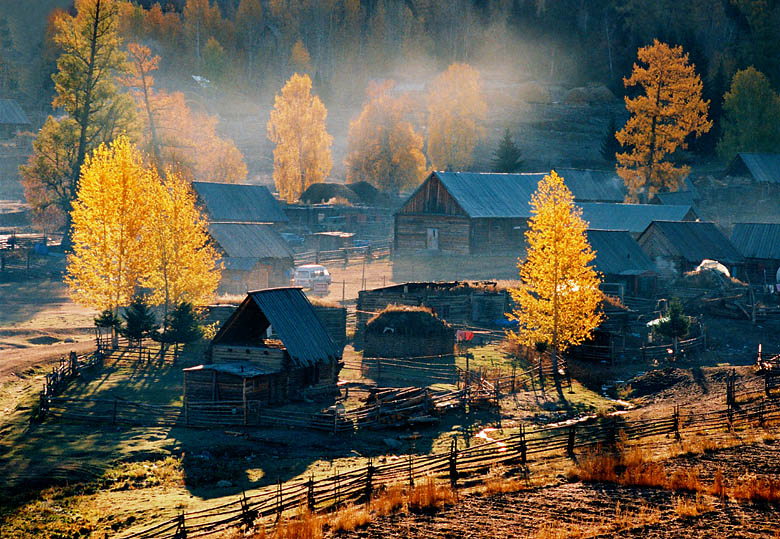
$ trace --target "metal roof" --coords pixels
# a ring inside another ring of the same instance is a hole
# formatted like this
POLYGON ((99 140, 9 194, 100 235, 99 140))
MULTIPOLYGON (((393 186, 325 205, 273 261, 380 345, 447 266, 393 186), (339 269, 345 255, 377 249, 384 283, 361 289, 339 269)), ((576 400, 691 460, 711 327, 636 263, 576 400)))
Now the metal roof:
POLYGON ((616 173, 614 169, 610 170, 597 170, 560 168, 555 170, 563 178, 565 183, 577 200, 584 202, 624 202, 626 194, 625 183, 616 173))
POLYGON ((689 262, 697 264, 705 259, 709 259, 732 264, 744 262, 743 257, 724 234, 712 222, 678 221, 653 221, 642 234, 640 239, 653 232, 662 234, 674 248, 680 256, 689 262))
MULTIPOLYGON (((228 259, 244 259, 256 262, 261 259, 268 258, 292 258, 293 254, 287 243, 271 225, 265 224, 231 223, 210 223, 209 228, 209 234, 222 250, 228 259)), ((228 269, 240 269, 237 267, 228 269)), ((241 263, 237 260, 236 264, 241 263)))
POLYGON ((193 182, 192 184, 200 200, 205 207, 211 222, 272 223, 289 222, 280 205, 265 186, 261 185, 239 184, 230 184, 207 182, 193 182))
MULTIPOLYGON (((549 172, 504 174, 499 173, 449 172, 438 171, 431 173, 437 177, 460 206, 471 218, 530 218, 530 203, 532 194, 536 191, 538 184, 549 172)), ((624 201, 623 183, 613 172, 575 169, 556 169, 576 200, 589 201, 624 201)))
POLYGON ((695 211, 688 205, 629 204, 606 203, 580 203, 583 219, 588 222, 589 229, 612 230, 624 230, 638 234, 645 230, 652 221, 675 221, 692 220, 697 218, 695 211))
POLYGON ((680 205, 695 206, 696 196, 694 192, 688 191, 679 191, 675 192, 656 193, 656 197, 661 205, 680 205))
POLYGON ((594 263, 597 270, 606 275, 639 275, 657 271, 655 265, 629 232, 618 230, 597 230, 589 229, 586 234, 589 242, 596 255, 594 263))
POLYGON ((768 259, 780 259, 780 223, 735 223, 731 238, 731 242, 743 256, 747 258, 768 259))
POLYGON ((18 103, 12 99, 0 99, 0 124, 23 125, 29 125, 30 121, 18 103))
POLYGON ((232 343, 238 338, 250 340, 262 335, 270 324, 285 347, 291 359, 299 366, 308 366, 320 361, 341 358, 340 349, 332 341, 309 301, 299 287, 283 287, 249 292, 246 298, 226 322, 214 338, 211 344, 232 343), (249 330, 254 335, 242 335, 249 330))
POLYGON ((756 181, 770 183, 780 183, 780 154, 749 153, 741 152, 736 155, 729 166, 726 172, 727 175, 736 176, 747 174, 751 175, 756 181))

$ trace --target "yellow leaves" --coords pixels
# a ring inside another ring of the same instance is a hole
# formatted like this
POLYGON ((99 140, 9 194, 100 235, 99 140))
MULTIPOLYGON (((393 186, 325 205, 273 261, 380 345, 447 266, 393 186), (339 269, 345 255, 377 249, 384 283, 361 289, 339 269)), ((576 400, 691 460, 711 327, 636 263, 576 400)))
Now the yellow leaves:
POLYGON ((686 149, 685 137, 694 132, 697 137, 710 130, 712 123, 706 119, 708 102, 701 99, 702 83, 681 47, 671 47, 656 40, 652 45, 638 49, 638 58, 642 65, 635 64, 631 77, 623 80, 626 87, 639 85, 645 93, 634 98, 626 97, 626 108, 632 114, 624 128, 616 133, 617 140, 631 151, 617 154, 618 163, 617 172, 625 181, 629 191, 628 199, 635 202, 641 197, 648 200, 659 190, 676 191, 689 171, 687 166, 678 167, 664 159, 679 148, 686 149))
POLYGON ((195 206, 195 199, 185 181, 170 173, 164 183, 154 167, 145 166, 143 155, 125 137, 120 137, 108 146, 102 145, 85 161, 79 182, 78 195, 71 214, 73 226, 73 252, 68 257, 66 281, 72 297, 80 303, 102 310, 128 304, 140 286, 151 288, 153 302, 178 303, 182 301, 203 302, 213 294, 219 279, 219 271, 215 263, 217 255, 208 242, 205 221, 195 206))
POLYGON ((307 72, 311 71, 310 55, 307 49, 301 40, 297 40, 292 49, 290 64, 296 71, 307 72))
POLYGON ((347 168, 347 182, 368 181, 378 188, 397 193, 404 188, 415 186, 421 182, 425 173, 426 160, 422 152, 423 140, 406 117, 409 111, 408 99, 404 97, 393 97, 389 95, 394 83, 389 81, 383 85, 371 84, 368 90, 368 98, 359 117, 350 123, 348 142, 348 154, 345 160, 347 168))
POLYGON ((467 64, 454 63, 432 83, 428 96, 428 156, 434 170, 466 170, 471 164, 475 145, 484 134, 483 125, 487 111, 487 106, 482 96, 480 77, 478 72, 467 64))
POLYGON ((312 82, 309 76, 294 73, 276 97, 267 127, 267 137, 277 146, 274 150, 274 182, 281 197, 291 203, 297 200, 306 188, 312 184, 324 181, 329 175, 332 168, 331 146, 333 138, 327 133, 325 123, 327 115, 327 110, 319 98, 311 95, 312 82))
POLYGON ((519 264, 522 287, 509 290, 518 307, 509 317, 519 322, 519 332, 510 333, 510 338, 532 348, 538 341, 551 344, 561 351, 585 341, 601 321, 602 316, 598 309, 602 296, 599 289, 600 275, 590 266, 595 256, 584 235, 588 224, 581 217, 581 210, 575 206, 572 194, 564 184, 562 178, 553 171, 540 182, 531 202, 532 213, 526 238, 528 249, 526 262, 519 264))

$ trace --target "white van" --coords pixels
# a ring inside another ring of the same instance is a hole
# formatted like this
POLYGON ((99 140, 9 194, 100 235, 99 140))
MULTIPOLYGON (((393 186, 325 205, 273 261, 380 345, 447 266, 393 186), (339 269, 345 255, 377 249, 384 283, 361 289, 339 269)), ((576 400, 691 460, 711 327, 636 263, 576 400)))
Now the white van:
POLYGON ((307 264, 295 268, 292 284, 295 286, 300 286, 306 288, 313 288, 317 285, 324 285, 327 287, 331 282, 331 277, 328 271, 324 266, 315 264, 307 264))

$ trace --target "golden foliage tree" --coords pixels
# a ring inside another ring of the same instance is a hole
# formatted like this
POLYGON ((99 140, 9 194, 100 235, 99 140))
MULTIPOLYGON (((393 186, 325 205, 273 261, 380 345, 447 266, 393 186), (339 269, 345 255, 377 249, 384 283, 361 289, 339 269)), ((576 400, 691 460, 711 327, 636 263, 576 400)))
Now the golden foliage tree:
POLYGON ((228 183, 240 182, 246 178, 247 168, 241 153, 231 140, 219 137, 216 131, 218 118, 203 112, 193 111, 181 92, 168 93, 164 91, 156 91, 153 86, 154 80, 152 73, 158 68, 159 56, 153 56, 148 47, 132 44, 127 47, 131 61, 127 76, 122 80, 130 90, 140 110, 144 125, 143 136, 145 147, 149 149, 159 170, 172 169, 190 181, 195 179, 228 183))
POLYGON ((616 155, 618 161, 617 172, 626 183, 629 201, 648 200, 658 191, 676 191, 690 170, 689 166, 676 166, 667 158, 679 148, 686 149, 686 137, 694 133, 697 137, 710 130, 712 123, 707 118, 708 101, 702 100, 702 83, 681 47, 672 47, 655 39, 653 44, 639 49, 638 58, 641 65, 635 63, 631 77, 624 79, 624 85, 628 87, 639 86, 642 90, 641 96, 625 98, 626 107, 631 115, 626 125, 614 135, 622 145, 631 150, 616 155))
POLYGON ((468 168, 472 163, 474 149, 479 139, 485 135, 483 125, 487 111, 487 106, 482 95, 479 72, 467 64, 454 63, 432 83, 428 95, 428 132, 427 153, 433 168, 437 170, 462 170, 468 168))
POLYGON ((345 160, 347 171, 347 183, 367 181, 378 188, 396 193, 405 188, 419 184, 423 179, 426 169, 426 159, 422 152, 423 139, 408 120, 409 102, 405 96, 395 97, 388 95, 394 84, 391 80, 383 84, 373 84, 369 86, 368 98, 358 118, 350 123, 348 139, 348 153, 345 160))
POLYGON ((221 270, 217 262, 219 255, 209 240, 207 220, 196 205, 196 198, 188 182, 179 175, 169 171, 164 180, 157 177, 153 200, 148 217, 147 245, 151 262, 151 270, 144 280, 144 286, 151 289, 150 303, 164 305, 164 317, 175 307, 185 302, 201 306, 212 299, 219 283, 221 270))
POLYGON ((274 150, 274 181, 279 194, 287 201, 291 203, 297 200, 306 188, 312 184, 324 181, 329 175, 332 168, 331 146, 333 138, 326 131, 327 110, 319 97, 311 95, 312 82, 309 76, 294 73, 276 97, 267 127, 267 137, 277 146, 274 150))
POLYGON ((561 352, 588 339, 603 317, 599 307, 602 297, 599 287, 601 276, 590 266, 596 255, 589 246, 585 233, 588 224, 581 218, 581 210, 575 206, 573 197, 563 180, 554 170, 540 182, 531 200, 531 217, 526 235, 527 259, 518 264, 522 286, 509 291, 517 307, 508 317, 519 322, 518 331, 507 334, 511 340, 530 347, 543 343, 551 346, 553 355, 553 368, 557 386, 560 392, 558 377, 558 357, 561 352))
POLYGON ((309 72, 312 70, 311 65, 311 58, 308 50, 302 41, 298 39, 293 46, 290 59, 290 63, 294 70, 301 72, 309 72))
POLYGON ((72 217, 73 229, 73 252, 68 257, 67 273, 65 279, 73 300, 100 310, 111 309, 116 314, 119 306, 128 304, 150 268, 151 261, 147 241, 148 215, 152 206, 156 183, 154 175, 144 166, 143 157, 123 135, 107 146, 102 144, 85 161, 78 187, 78 196, 73 205, 72 217))

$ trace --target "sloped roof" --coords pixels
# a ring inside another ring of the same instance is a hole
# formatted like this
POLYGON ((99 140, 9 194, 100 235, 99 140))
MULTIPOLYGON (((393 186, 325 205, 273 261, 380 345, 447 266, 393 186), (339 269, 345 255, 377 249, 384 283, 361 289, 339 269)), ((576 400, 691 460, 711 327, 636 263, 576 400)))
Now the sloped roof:
POLYGON ((680 221, 653 221, 642 234, 640 239, 653 232, 662 234, 675 249, 679 255, 689 262, 697 264, 706 258, 724 263, 740 263, 744 261, 743 257, 726 236, 721 233, 714 223, 708 222, 680 221))
POLYGON ((695 211, 688 205, 629 204, 619 203, 578 203, 582 210, 582 216, 589 224, 589 228, 604 230, 624 230, 638 234, 645 230, 652 221, 677 221, 692 220, 697 218, 695 211))
POLYGON ((570 169, 563 168, 554 170, 563 178, 565 183, 577 200, 584 202, 624 202, 626 193, 624 181, 618 176, 614 170, 602 170, 570 169))
POLYGON ((30 122, 20 105, 13 99, 0 99, 0 124, 23 125, 28 125, 30 122))
MULTIPOLYGON (((530 218, 530 207, 531 195, 536 191, 538 184, 549 172, 504 174, 496 173, 453 172, 436 171, 431 174, 436 176, 467 215, 472 218, 530 218)), ((595 200, 612 201, 621 201, 625 198, 622 184, 614 173, 607 171, 601 171, 570 169, 556 169, 576 200, 591 201, 595 200)))
POLYGON ((629 232, 618 230, 590 230, 586 231, 588 240, 596 255, 594 263, 597 270, 606 275, 639 275, 657 271, 654 264, 629 232))
POLYGON ((696 201, 695 193, 688 191, 679 191, 675 192, 656 193, 656 197, 661 205, 681 205, 694 206, 696 201))
POLYGON ((234 343, 262 337, 269 325, 273 327, 274 331, 285 347, 291 359, 299 366, 308 366, 320 361, 340 358, 341 354, 338 347, 334 344, 315 312, 313 307, 300 288, 294 287, 283 287, 249 292, 247 296, 226 322, 214 338, 211 344, 234 343))
POLYGON ((747 258, 770 259, 780 259, 780 223, 736 223, 731 238, 731 242, 743 256, 747 258))
POLYGON ((209 228, 209 234, 222 250, 227 258, 226 265, 229 269, 250 269, 254 266, 254 262, 248 268, 230 267, 229 261, 234 264, 240 264, 240 259, 244 259, 248 265, 252 260, 256 263, 259 259, 270 258, 291 258, 293 255, 288 245, 278 232, 271 225, 265 224, 237 223, 210 223, 209 228))
POLYGON ((192 184, 200 200, 205 207, 211 222, 276 223, 289 221, 279 204, 266 187, 262 185, 240 184, 229 184, 209 182, 193 182, 192 184))
POLYGON ((725 175, 737 176, 747 174, 751 176, 757 181, 771 183, 780 183, 780 154, 748 153, 742 152, 737 154, 730 164, 725 175))

